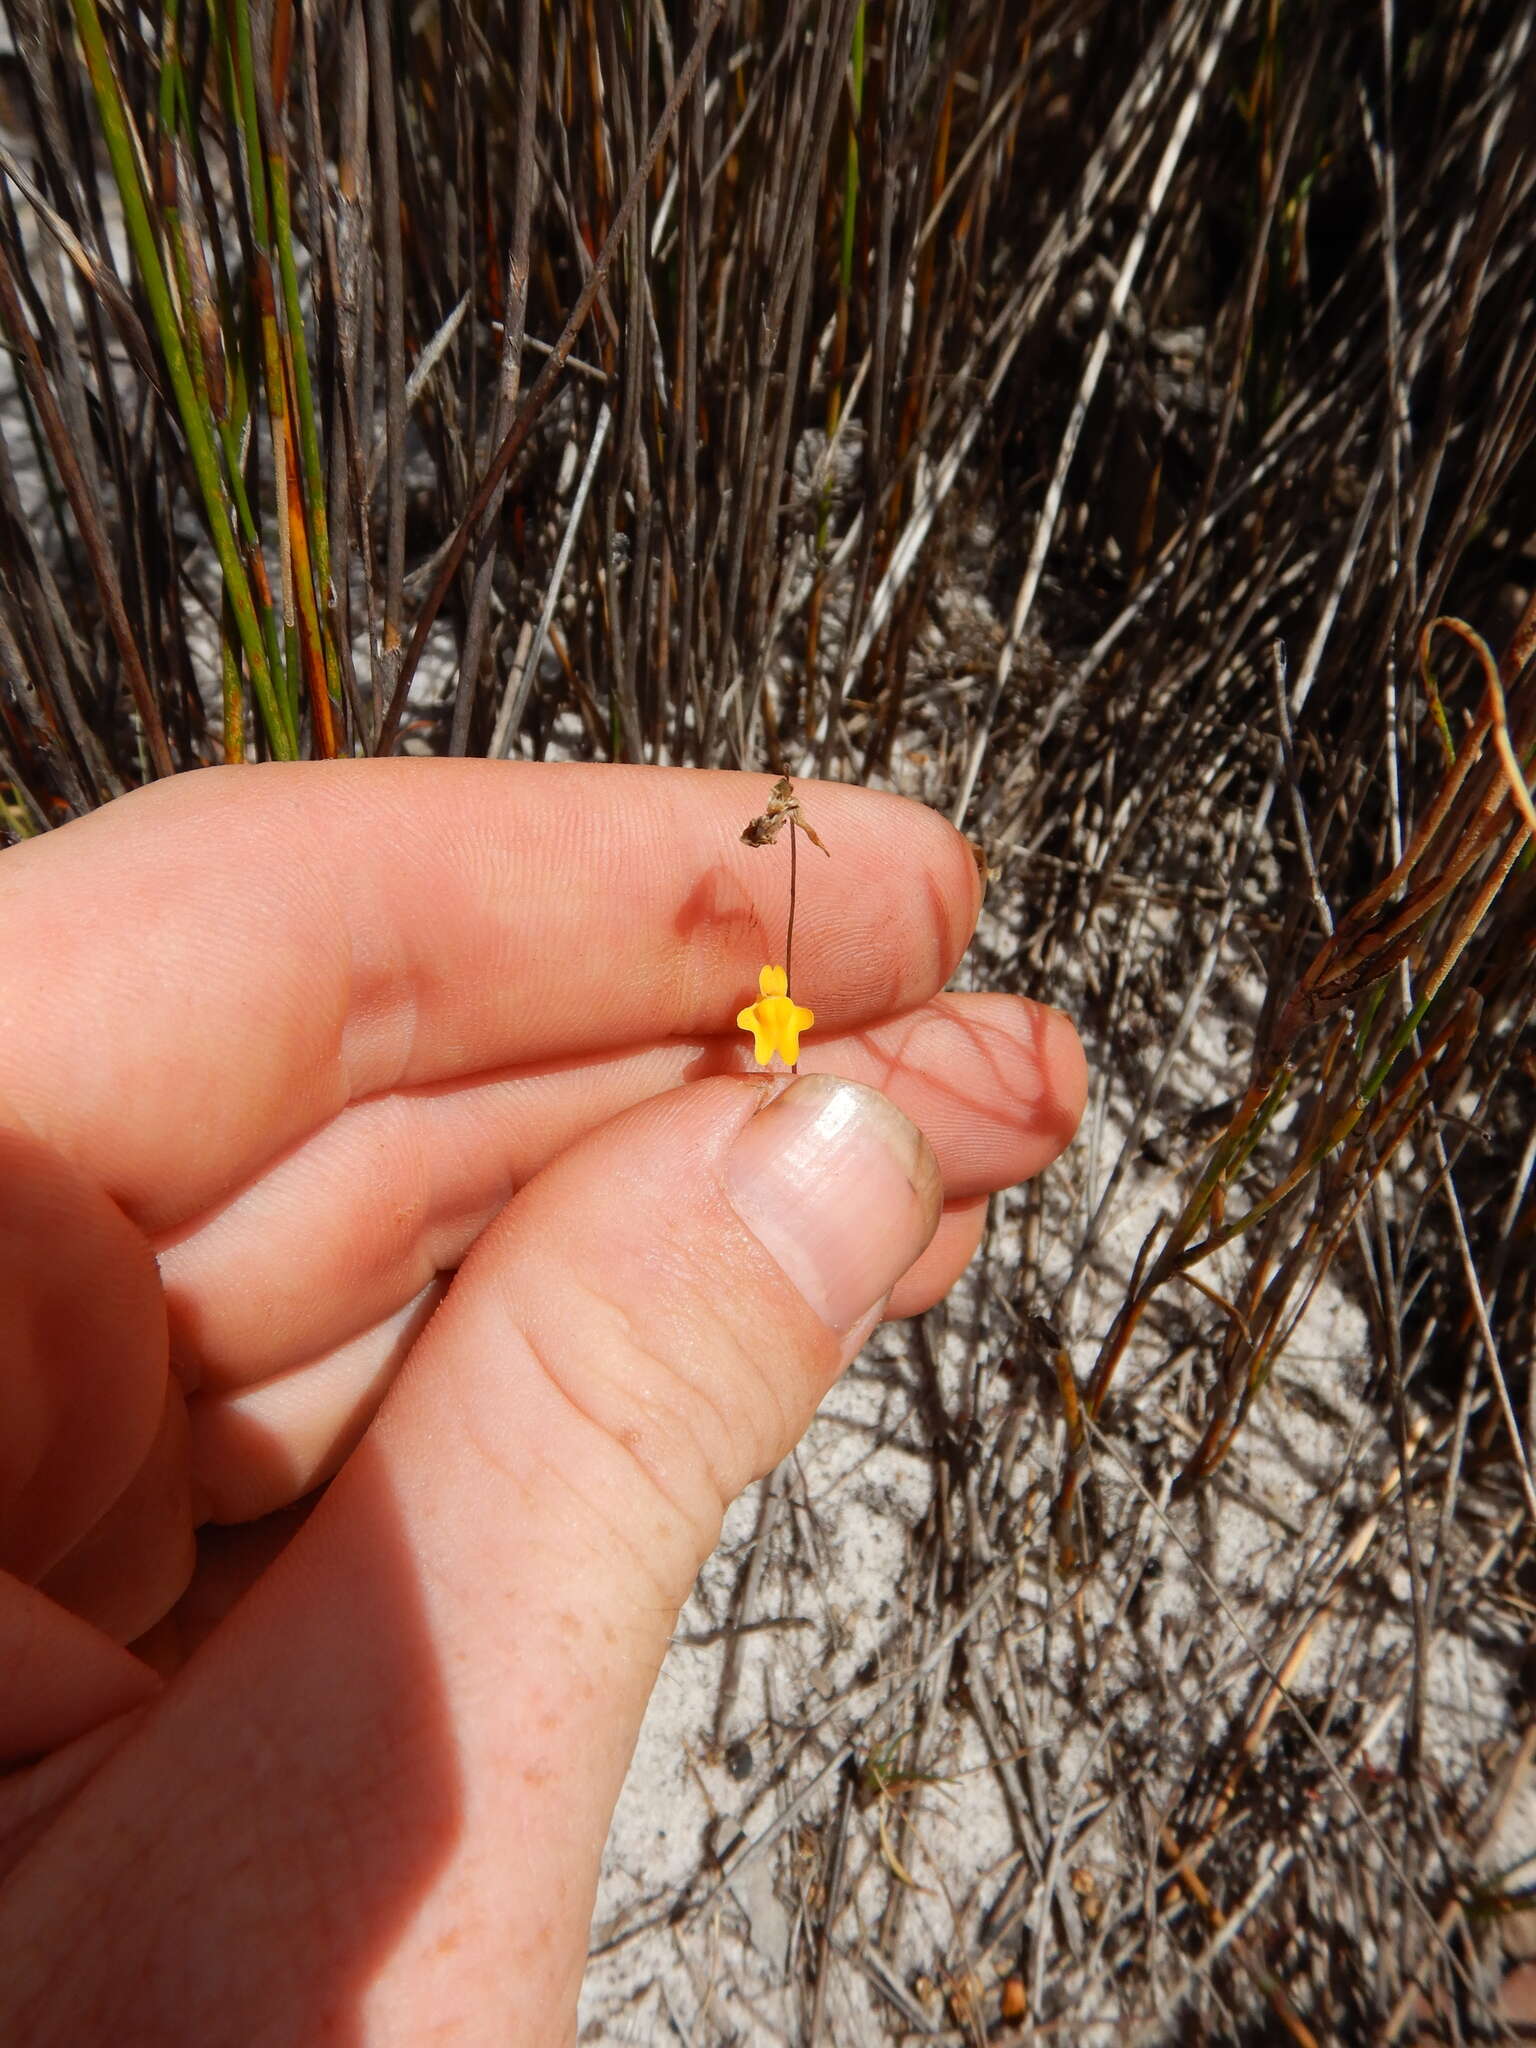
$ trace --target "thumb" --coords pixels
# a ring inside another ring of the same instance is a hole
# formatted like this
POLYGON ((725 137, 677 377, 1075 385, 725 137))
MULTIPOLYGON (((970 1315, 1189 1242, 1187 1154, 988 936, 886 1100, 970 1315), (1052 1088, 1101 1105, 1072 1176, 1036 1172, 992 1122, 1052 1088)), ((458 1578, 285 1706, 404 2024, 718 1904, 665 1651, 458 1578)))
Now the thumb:
POLYGON ((137 2014, 160 2002, 218 2042, 233 2012, 250 2032, 298 2038, 316 2013, 357 2019, 370 2042, 452 2038, 547 2042, 570 2037, 602 1845, 645 1705, 679 1608, 735 1494, 784 1455, 937 1226, 943 1191, 927 1141, 882 1095, 819 1074, 789 1083, 709 1080, 641 1106, 591 1135, 530 1182, 474 1248, 364 1441, 294 1542, 79 1797, 34 1872, 53 1917, 94 1909, 93 1977, 133 1982, 137 2014), (177 1859, 156 1854, 170 1797, 179 1818, 177 1859), (122 1927, 101 1928, 101 1899, 119 1900, 122 1927))
MULTIPOLYGON (((575 2006, 603 1842, 648 1696, 680 1608, 736 1494, 784 1457, 877 1319, 888 1293, 934 1235, 943 1198, 939 1172, 925 1138, 879 1093, 821 1074, 782 1084, 716 1079, 650 1102, 574 1148, 522 1192, 461 1273, 379 1435, 414 1529, 431 1534, 433 1572, 453 1583, 440 1613, 444 1659, 462 1658, 456 1733, 466 1778, 480 1777, 484 1828, 421 1928, 419 1957, 465 1920, 469 1895, 490 1890, 503 1908, 482 1966, 513 1993, 529 2039, 552 2040, 575 2006)), ((462 1984, 466 1957, 456 1947, 437 1982, 411 1984, 423 2020, 462 1984)))

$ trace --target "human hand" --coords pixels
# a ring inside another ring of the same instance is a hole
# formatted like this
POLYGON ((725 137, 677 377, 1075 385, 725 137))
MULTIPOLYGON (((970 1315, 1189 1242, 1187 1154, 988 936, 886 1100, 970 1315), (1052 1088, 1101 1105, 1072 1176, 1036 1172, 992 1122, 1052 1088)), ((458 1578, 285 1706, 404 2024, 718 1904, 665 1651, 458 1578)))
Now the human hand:
POLYGON ((898 799, 827 786, 807 799, 836 862, 808 876, 796 938, 796 986, 818 1013, 801 1065, 882 1089, 756 1079, 733 1017, 782 948, 784 863, 738 844, 763 782, 724 773, 380 761, 204 772, 157 784, 0 862, 0 949, 10 981, 0 1051, 0 1760, 22 1766, 0 1781, 0 2036, 51 2041, 555 2040, 571 2028, 602 1841, 675 1615, 733 1497, 785 1454, 880 1313, 913 1314, 948 1288, 976 1246, 988 1192, 1039 1170, 1072 1135, 1084 1096, 1082 1054, 1064 1018, 1013 997, 939 995, 973 925, 979 889, 966 845, 935 816, 898 799))

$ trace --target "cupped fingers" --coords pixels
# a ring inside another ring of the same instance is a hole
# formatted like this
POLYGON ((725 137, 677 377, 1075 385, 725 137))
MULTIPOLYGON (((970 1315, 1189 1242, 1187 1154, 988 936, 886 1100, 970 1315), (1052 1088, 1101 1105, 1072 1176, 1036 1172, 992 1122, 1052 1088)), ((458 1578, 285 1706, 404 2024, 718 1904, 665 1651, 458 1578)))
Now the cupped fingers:
MULTIPOLYGON (((666 1044, 382 1096, 352 1106, 229 1203, 159 1251, 178 1366, 208 1394, 232 1393, 344 1349, 399 1313, 457 1263, 514 1192, 580 1137, 612 1117, 686 1081, 751 1069, 751 1049, 741 1040, 666 1044)), ((802 1066, 879 1087, 925 1132, 939 1162, 947 1202, 967 1201, 1031 1176, 1057 1155, 1077 1126, 1086 1084, 1082 1052, 1072 1026, 1059 1012, 1017 997, 946 994, 866 1030, 805 1041, 802 1066)))

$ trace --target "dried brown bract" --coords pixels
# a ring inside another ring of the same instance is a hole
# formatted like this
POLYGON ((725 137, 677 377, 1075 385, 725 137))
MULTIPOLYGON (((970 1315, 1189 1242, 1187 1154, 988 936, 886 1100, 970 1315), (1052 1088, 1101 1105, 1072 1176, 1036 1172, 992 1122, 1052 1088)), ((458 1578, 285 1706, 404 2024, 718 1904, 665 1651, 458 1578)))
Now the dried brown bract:
POLYGON ((790 777, 781 777, 773 787, 765 813, 751 820, 741 835, 743 842, 755 846, 767 846, 773 844, 786 823, 802 831, 812 844, 830 857, 829 851, 806 819, 803 806, 794 792, 790 777))

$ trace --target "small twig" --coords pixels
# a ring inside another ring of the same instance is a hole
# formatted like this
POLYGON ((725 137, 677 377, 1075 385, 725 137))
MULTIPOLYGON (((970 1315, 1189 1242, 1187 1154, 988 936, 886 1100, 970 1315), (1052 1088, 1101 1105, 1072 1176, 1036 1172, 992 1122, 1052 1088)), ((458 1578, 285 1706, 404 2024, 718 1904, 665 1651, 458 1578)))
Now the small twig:
POLYGON ((1294 739, 1287 688, 1287 653, 1284 641, 1276 637, 1270 648, 1270 669, 1279 726, 1279 744, 1287 792, 1296 829, 1298 849, 1305 868, 1312 900, 1325 935, 1333 936, 1334 921, 1317 867, 1311 830, 1302 799, 1295 756, 1294 739))
POLYGON ((535 631, 525 659, 515 665, 506 686, 488 754, 490 758, 505 758, 521 725, 522 718, 561 595, 567 569, 586 502, 612 422, 612 410, 606 402, 599 409, 592 440, 558 550, 535 631))
POLYGON ((841 1893, 855 1781, 852 1771, 845 1771, 835 1820, 833 1824, 831 1852, 823 1885, 824 1901, 811 2012, 806 2031, 807 2048, 816 2048, 821 2036, 832 1951, 832 1931, 841 1902, 841 1893))
MULTIPOLYGON (((522 346, 526 320, 530 258, 530 229, 534 183, 539 41, 539 0, 522 0, 518 34, 518 132, 512 229, 508 251, 508 296, 492 436, 499 441, 511 424, 520 387, 522 346)), ((505 489, 505 478, 489 500, 483 525, 465 629, 448 751, 461 757, 468 750, 480 665, 488 626, 496 553, 496 527, 505 489)))
POLYGON ((379 180, 378 208, 383 240, 383 302, 385 329, 386 565, 381 651, 386 675, 397 658, 403 596, 405 545, 405 435, 406 429, 404 297, 399 164, 391 26, 386 0, 365 0, 369 77, 372 89, 375 142, 373 160, 379 180))
POLYGON ((745 1572, 741 1578, 725 1649, 713 1725, 713 1743, 716 1750, 723 1750, 728 1727, 739 1690, 741 1656, 749 1617, 753 1610, 766 1565, 772 1536, 779 1520, 789 1473, 787 1463, 777 1468, 763 1481, 757 1523, 745 1572))
POLYGON ((38 345, 17 297, 4 247, 0 243, 0 320, 19 345, 23 380, 40 417, 49 446, 76 519, 136 711, 142 723, 150 759, 156 776, 169 776, 175 769, 155 692, 151 688, 123 600, 121 588, 105 535, 94 513, 88 482, 45 370, 38 345))

